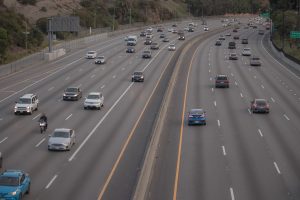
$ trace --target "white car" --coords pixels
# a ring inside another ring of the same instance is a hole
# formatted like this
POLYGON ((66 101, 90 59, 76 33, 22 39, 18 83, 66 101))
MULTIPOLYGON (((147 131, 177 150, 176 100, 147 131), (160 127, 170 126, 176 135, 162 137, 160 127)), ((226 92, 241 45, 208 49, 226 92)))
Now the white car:
POLYGON ((86 58, 89 59, 95 59, 97 56, 97 52, 95 51, 88 51, 86 55, 86 58))
POLYGON ((90 93, 89 93, 84 102, 84 109, 93 108, 95 108, 99 110, 104 106, 104 98, 102 93, 98 92, 92 92, 90 93))
POLYGON ((61 128, 57 128, 59 129, 55 129, 53 133, 49 136, 48 145, 48 150, 70 150, 71 148, 75 143, 75 132, 73 129, 61 128))
POLYGON ((168 28, 168 32, 173 32, 173 28, 168 28))
POLYGON ((249 48, 244 48, 242 52, 242 55, 245 56, 251 56, 251 49, 249 48))
POLYGON ((16 115, 20 113, 24 113, 29 114, 31 115, 34 110, 38 110, 38 107, 39 101, 37 97, 37 95, 33 94, 26 94, 19 98, 19 99, 16 103, 14 108, 14 112, 16 115))
POLYGON ((206 25, 204 28, 204 31, 209 31, 209 29, 206 25))
POLYGON ((169 51, 175 51, 176 49, 175 44, 170 44, 168 48, 169 51))
POLYGON ((153 32, 153 28, 152 27, 148 27, 150 28, 146 28, 148 29, 145 31, 150 32, 152 33, 153 32))
POLYGON ((104 64, 106 61, 104 56, 98 56, 95 60, 95 64, 104 64))

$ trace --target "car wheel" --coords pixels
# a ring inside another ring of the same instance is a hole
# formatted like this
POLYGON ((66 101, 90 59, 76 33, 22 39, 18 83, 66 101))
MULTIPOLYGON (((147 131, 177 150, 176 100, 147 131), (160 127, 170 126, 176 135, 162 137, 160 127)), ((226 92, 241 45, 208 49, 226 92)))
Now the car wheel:
POLYGON ((19 194, 19 196, 18 200, 21 200, 22 198, 22 194, 19 194))
POLYGON ((38 104, 35 110, 37 111, 38 109, 38 104))
POLYGON ((134 82, 134 79, 132 79, 132 82, 134 82))
POLYGON ((27 194, 31 193, 30 192, 30 182, 27 190, 26 193, 27 194))
POLYGON ((88 109, 86 108, 88 107, 84 107, 84 110, 88 109))
POLYGON ((101 108, 101 106, 97 107, 97 110, 100 110, 101 108))

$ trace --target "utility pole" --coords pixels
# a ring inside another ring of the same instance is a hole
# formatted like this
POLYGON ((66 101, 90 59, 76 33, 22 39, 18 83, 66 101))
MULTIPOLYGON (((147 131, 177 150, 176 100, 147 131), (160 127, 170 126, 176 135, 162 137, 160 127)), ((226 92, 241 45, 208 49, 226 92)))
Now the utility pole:
POLYGON ((284 31, 285 27, 285 19, 284 10, 283 8, 282 17, 282 51, 284 51, 284 33, 285 29, 284 31))
POLYGON ((114 6, 113 18, 112 31, 114 31, 115 17, 115 8, 114 6))
POLYGON ((129 9, 130 16, 129 21, 130 26, 132 22, 131 13, 131 8, 129 8, 129 9))

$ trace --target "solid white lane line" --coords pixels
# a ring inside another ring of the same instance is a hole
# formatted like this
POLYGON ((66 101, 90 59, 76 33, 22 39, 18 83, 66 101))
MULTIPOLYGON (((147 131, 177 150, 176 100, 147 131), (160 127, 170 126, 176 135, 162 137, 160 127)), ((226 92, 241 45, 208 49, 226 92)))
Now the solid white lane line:
POLYGON ((221 126, 220 121, 221 120, 217 120, 218 126, 220 127, 221 126))
POLYGON ((224 156, 228 155, 226 153, 225 146, 222 146, 223 154, 224 156))
POLYGON ((235 200, 235 198, 233 188, 230 188, 230 190, 231 200, 235 200))
POLYGON ((9 138, 7 137, 6 137, 0 141, 0 144, 7 140, 9 138))
POLYGON ((52 87, 47 90, 50 91, 54 89, 54 87, 52 87))
POLYGON ((263 136, 262 132, 259 128, 258 131, 261 137, 263 137, 263 136))
POLYGON ((216 101, 214 101, 214 105, 216 108, 217 104, 216 101))
POLYGON ((243 98, 243 94, 241 92, 240 94, 241 98, 243 98))
POLYGON ((276 162, 274 162, 274 165, 276 169, 278 174, 282 174, 281 173, 278 166, 276 162))
POLYGON ((43 138, 39 143, 34 146, 37 147, 38 147, 44 142, 46 138, 43 138))
POLYGON ((274 100, 271 96, 271 100, 274 102, 275 102, 275 98, 274 100))
POLYGON ((125 95, 133 85, 135 83, 131 83, 118 99, 116 101, 112 106, 105 114, 102 118, 92 130, 87 136, 76 150, 68 160, 70 163, 73 160, 78 153, 83 147, 85 144, 94 133, 97 129, 103 122, 112 111, 125 95))
POLYGON ((34 120, 38 118, 41 114, 40 112, 39 114, 35 116, 32 120, 34 120))
POLYGON ((285 120, 290 120, 286 114, 284 114, 284 117, 287 119, 285 120))
POLYGON ((71 113, 65 120, 68 120, 72 115, 71 113))
POLYGON ((46 189, 48 189, 52 184, 54 182, 58 175, 55 175, 50 181, 45 188, 46 189))
POLYGON ((101 88, 102 89, 106 86, 104 85, 102 85, 101 88))

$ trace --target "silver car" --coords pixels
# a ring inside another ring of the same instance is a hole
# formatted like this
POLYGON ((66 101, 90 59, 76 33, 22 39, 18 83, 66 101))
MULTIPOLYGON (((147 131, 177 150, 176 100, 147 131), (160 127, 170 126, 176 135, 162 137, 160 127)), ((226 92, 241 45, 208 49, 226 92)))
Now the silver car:
POLYGON ((48 145, 48 150, 68 150, 68 152, 75 143, 75 132, 73 129, 61 128, 57 128, 59 129, 55 129, 53 133, 49 136, 48 145))
POLYGON ((93 108, 95 108, 99 110, 100 110, 102 106, 103 108, 104 102, 104 98, 102 94, 103 93, 97 92, 93 92, 89 93, 84 102, 84 109, 93 108))

